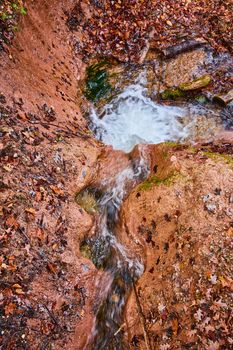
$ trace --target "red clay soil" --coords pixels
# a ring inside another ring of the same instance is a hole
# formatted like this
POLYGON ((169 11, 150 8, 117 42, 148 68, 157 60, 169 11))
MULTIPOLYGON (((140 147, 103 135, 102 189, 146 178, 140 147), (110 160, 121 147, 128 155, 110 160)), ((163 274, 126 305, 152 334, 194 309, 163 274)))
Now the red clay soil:
MULTIPOLYGON (((210 147, 190 148, 163 146, 152 147, 152 166, 155 170, 149 179, 135 188, 122 207, 119 234, 123 243, 143 258, 145 269, 144 273, 137 283, 137 293, 145 318, 146 329, 151 343, 151 349, 230 349, 233 343, 232 334, 232 303, 233 281, 231 258, 233 229, 233 184, 232 179, 233 171, 232 144, 226 142, 225 149, 230 155, 222 154, 224 147, 210 147)), ((135 296, 132 292, 125 313, 125 333, 128 338, 129 349, 148 349, 145 343, 139 309, 135 300, 135 296)))
POLYGON ((73 58, 72 47, 70 40, 69 31, 65 23, 66 17, 64 10, 68 10, 74 5, 74 1, 60 1, 58 5, 56 1, 27 1, 25 4, 29 10, 26 16, 20 18, 19 31, 15 37, 13 46, 8 46, 5 53, 1 52, 0 68, 1 74, 1 92, 5 95, 8 104, 13 105, 17 108, 19 116, 25 120, 25 113, 29 112, 44 118, 44 110, 43 105, 46 103, 48 107, 53 106, 56 116, 51 119, 55 124, 62 123, 69 125, 78 121, 79 125, 85 124, 81 117, 80 106, 77 102, 77 83, 84 71, 84 66, 78 57, 73 58))
MULTIPOLYGON (((120 160, 122 166, 129 158, 118 152, 114 153, 92 138, 87 130, 82 108, 79 80, 83 77, 85 65, 80 58, 73 55, 73 39, 66 24, 66 14, 74 8, 76 1, 31 1, 25 2, 29 14, 21 19, 18 32, 11 46, 0 52, 0 153, 1 159, 0 196, 0 348, 9 350, 17 349, 83 349, 92 328, 94 316, 94 306, 98 300, 98 289, 104 273, 94 267, 93 263, 81 255, 79 245, 84 236, 95 232, 95 217, 88 214, 75 202, 75 195, 79 190, 109 176, 110 160, 112 173, 117 172, 120 160)), ((165 178, 152 180, 152 185, 135 189, 129 196, 122 209, 119 227, 119 239, 128 246, 130 241, 137 254, 145 261, 145 272, 138 283, 137 290, 152 348, 159 349, 230 349, 233 343, 230 334, 232 324, 230 294, 232 287, 231 265, 228 258, 232 233, 232 146, 229 141, 229 145, 182 149, 169 146, 148 147, 153 175, 165 178)), ((125 336, 129 349, 146 348, 133 292, 128 302, 125 314, 125 325, 121 330, 125 336)))

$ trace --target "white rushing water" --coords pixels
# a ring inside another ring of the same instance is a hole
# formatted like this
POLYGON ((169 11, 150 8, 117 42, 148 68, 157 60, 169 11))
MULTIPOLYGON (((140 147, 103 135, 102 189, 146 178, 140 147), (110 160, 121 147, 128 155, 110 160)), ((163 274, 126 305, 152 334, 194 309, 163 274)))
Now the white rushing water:
POLYGON ((187 120, 187 109, 178 107, 160 105, 153 102, 150 98, 146 97, 145 77, 141 74, 135 84, 126 87, 123 92, 114 98, 112 102, 104 107, 102 115, 105 115, 100 119, 95 110, 91 112, 92 125, 92 129, 95 133, 97 138, 104 142, 105 144, 112 145, 114 149, 121 150, 127 152, 131 151, 136 144, 154 144, 166 141, 180 141, 186 138, 189 133, 189 122, 184 123, 185 117, 187 120))
POLYGON ((220 131, 219 126, 219 119, 215 112, 200 105, 188 104, 184 107, 170 106, 159 104, 150 99, 147 92, 145 73, 141 73, 135 83, 127 87, 108 104, 103 107, 100 116, 94 108, 90 116, 92 122, 91 129, 99 140, 108 145, 112 145, 114 149, 130 152, 136 144, 157 144, 165 141, 186 142, 192 142, 204 140, 210 140, 214 135, 220 131))

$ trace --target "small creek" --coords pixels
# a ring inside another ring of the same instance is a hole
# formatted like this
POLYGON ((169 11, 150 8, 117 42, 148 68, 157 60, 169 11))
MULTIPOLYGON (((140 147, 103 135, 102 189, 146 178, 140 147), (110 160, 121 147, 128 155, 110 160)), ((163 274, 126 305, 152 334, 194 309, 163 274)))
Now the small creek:
POLYGON ((114 149, 129 152, 133 149, 135 145, 140 144, 139 149, 140 156, 136 162, 135 158, 129 166, 115 175, 114 179, 109 179, 109 183, 104 184, 105 191, 98 201, 99 213, 96 236, 87 240, 92 252, 92 259, 97 267, 103 269, 106 274, 103 285, 95 287, 100 291, 98 297, 98 304, 95 309, 95 319, 86 349, 100 350, 105 349, 119 350, 128 348, 124 343, 123 332, 118 330, 124 322, 123 315, 124 307, 132 287, 132 283, 137 280, 142 273, 144 268, 142 262, 122 245, 117 239, 116 225, 121 204, 132 189, 149 175, 149 168, 144 155, 144 144, 156 144, 164 141, 193 142, 198 138, 207 138, 213 135, 218 128, 218 121, 213 112, 205 108, 194 105, 178 106, 172 106, 158 105, 147 96, 146 83, 143 73, 134 84, 127 87, 107 105, 103 107, 100 118, 96 110, 92 109, 91 118, 91 129, 99 140, 108 145, 112 145, 114 149), (200 133, 200 124, 202 128, 200 133))
POLYGON ((114 149, 130 152, 136 144, 157 144, 165 141, 188 142, 193 142, 196 140, 204 140, 206 141, 215 135, 221 127, 220 118, 214 111, 198 104, 188 104, 180 106, 170 106, 158 104, 148 97, 147 90, 147 83, 145 73, 141 73, 134 84, 126 87, 123 92, 116 96, 110 104, 105 105, 99 114, 93 109, 91 115, 91 128, 94 132, 97 138, 107 145, 112 145, 114 149))

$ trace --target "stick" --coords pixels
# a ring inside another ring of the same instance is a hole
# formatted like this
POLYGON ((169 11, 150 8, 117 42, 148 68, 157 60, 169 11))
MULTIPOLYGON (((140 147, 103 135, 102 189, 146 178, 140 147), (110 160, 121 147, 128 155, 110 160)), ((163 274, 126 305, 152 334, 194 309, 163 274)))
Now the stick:
POLYGON ((126 325, 126 323, 123 323, 120 327, 114 334, 115 337, 126 325))
POLYGON ((147 330, 146 324, 146 320, 144 315, 143 312, 139 299, 136 288, 134 281, 132 281, 133 287, 134 292, 137 306, 138 310, 138 312, 141 324, 143 328, 144 340, 145 340, 146 348, 148 350, 152 350, 149 337, 147 330))

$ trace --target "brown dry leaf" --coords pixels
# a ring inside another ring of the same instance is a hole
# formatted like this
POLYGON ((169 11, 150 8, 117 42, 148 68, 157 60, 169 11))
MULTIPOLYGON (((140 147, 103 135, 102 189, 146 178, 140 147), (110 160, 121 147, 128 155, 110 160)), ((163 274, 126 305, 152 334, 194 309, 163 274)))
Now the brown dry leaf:
POLYGON ((230 227, 227 232, 227 236, 229 237, 233 237, 233 228, 231 227, 230 227))
POLYGON ((6 317, 7 316, 13 314, 14 311, 16 307, 16 304, 12 303, 8 303, 10 304, 6 305, 4 309, 6 317))
POLYGON ((45 230, 40 229, 42 228, 37 228, 36 233, 36 235, 38 238, 39 239, 42 241, 44 241, 45 240, 47 236, 44 231, 45 230))
POLYGON ((80 316, 83 317, 84 317, 85 313, 84 309, 82 309, 80 313, 80 316))
POLYGON ((15 293, 19 295, 24 294, 25 294, 22 289, 17 289, 16 288, 15 293))
POLYGON ((220 280, 223 287, 227 287, 228 288, 232 291, 233 291, 233 281, 230 277, 226 277, 220 276, 219 279, 220 280))
POLYGON ((8 172, 12 172, 13 168, 13 166, 9 164, 6 165, 5 166, 4 164, 3 169, 8 172))
POLYGON ((15 289, 15 293, 20 295, 21 294, 25 294, 22 289, 22 288, 19 284, 15 284, 11 287, 15 289))
POLYGON ((9 216, 5 223, 6 223, 7 226, 12 227, 16 229, 20 226, 19 225, 17 221, 14 217, 14 215, 10 215, 12 216, 9 216))
POLYGON ((55 194, 60 195, 64 195, 64 191, 58 187, 53 185, 50 186, 50 187, 53 191, 55 194))
POLYGON ((47 266, 50 272, 54 273, 55 275, 57 272, 57 266, 53 263, 48 263, 47 266))
POLYGON ((30 214, 35 215, 36 212, 34 208, 26 208, 25 211, 30 214))
POLYGON ((37 202, 41 201, 42 197, 42 196, 41 192, 36 192, 36 194, 35 198, 37 202))
POLYGON ((179 327, 178 320, 177 319, 173 319, 172 322, 172 328, 174 336, 177 336, 178 328, 179 327))

